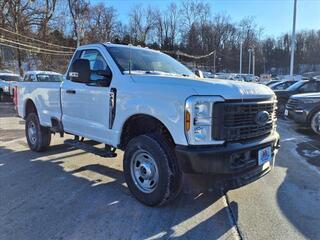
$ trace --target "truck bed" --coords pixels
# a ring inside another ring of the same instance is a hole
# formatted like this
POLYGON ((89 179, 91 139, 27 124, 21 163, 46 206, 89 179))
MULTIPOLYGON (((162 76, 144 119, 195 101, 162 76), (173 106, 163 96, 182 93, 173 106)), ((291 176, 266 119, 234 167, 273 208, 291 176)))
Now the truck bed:
POLYGON ((18 85, 18 113, 20 117, 25 118, 27 100, 29 99, 33 101, 37 107, 38 114, 40 121, 41 125, 46 126, 51 126, 51 118, 53 117, 59 119, 61 118, 60 88, 61 82, 19 82, 18 85))

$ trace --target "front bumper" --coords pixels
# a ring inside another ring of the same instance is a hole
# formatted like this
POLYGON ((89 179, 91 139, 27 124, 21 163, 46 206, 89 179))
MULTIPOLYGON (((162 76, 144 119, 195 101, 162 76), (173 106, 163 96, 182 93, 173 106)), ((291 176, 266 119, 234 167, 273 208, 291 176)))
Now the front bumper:
POLYGON ((290 108, 286 108, 287 114, 285 117, 286 117, 293 120, 298 123, 302 124, 306 124, 307 122, 308 117, 308 113, 306 111, 297 109, 290 108))
POLYGON ((269 172, 275 160, 275 156, 279 147, 279 135, 277 132, 266 137, 249 141, 246 141, 234 143, 228 143, 221 146, 199 146, 195 147, 187 146, 176 146, 176 154, 179 165, 184 173, 195 173, 215 175, 220 180, 225 180, 225 184, 230 188, 236 188, 256 180, 269 172), (258 165, 258 150, 269 146, 272 146, 272 163, 268 163, 261 166, 258 165))

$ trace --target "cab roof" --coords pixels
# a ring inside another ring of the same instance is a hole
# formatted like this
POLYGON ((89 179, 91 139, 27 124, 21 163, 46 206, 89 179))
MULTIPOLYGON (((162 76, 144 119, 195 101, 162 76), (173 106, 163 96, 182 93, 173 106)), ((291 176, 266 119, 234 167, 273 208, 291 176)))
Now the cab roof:
POLYGON ((28 75, 36 74, 34 75, 41 74, 56 75, 63 75, 61 74, 56 72, 50 71, 28 71, 24 73, 26 74, 24 75, 30 74, 28 75))
POLYGON ((87 49, 91 47, 99 47, 103 46, 108 47, 115 47, 124 48, 139 49, 148 51, 159 52, 161 51, 157 50, 151 49, 147 47, 143 47, 139 45, 138 46, 130 45, 131 44, 127 45, 121 44, 110 43, 106 42, 108 43, 103 43, 89 44, 80 46, 77 50, 82 50, 87 49))
POLYGON ((20 75, 14 73, 4 72, 0 72, 0 76, 16 76, 20 77, 20 75))

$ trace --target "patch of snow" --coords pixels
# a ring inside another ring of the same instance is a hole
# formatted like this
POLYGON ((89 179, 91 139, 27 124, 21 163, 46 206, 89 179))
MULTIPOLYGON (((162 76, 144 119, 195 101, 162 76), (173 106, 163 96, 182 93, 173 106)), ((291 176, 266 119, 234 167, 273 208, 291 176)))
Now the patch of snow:
POLYGON ((320 156, 320 150, 303 150, 304 155, 307 157, 313 158, 319 156, 320 156))

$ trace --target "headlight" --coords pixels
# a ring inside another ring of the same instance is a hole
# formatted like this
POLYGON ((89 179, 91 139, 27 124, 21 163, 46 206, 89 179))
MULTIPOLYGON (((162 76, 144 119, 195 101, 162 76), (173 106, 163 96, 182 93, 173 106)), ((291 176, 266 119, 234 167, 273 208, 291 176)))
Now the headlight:
POLYGON ((204 126, 202 127, 195 127, 194 130, 194 140, 197 142, 202 142, 210 140, 209 138, 208 140, 209 133, 210 135, 210 130, 208 126, 204 126))
POLYGON ((195 115, 198 117, 210 117, 210 104, 209 102, 197 101, 195 104, 195 115))
POLYGON ((302 100, 304 104, 309 104, 316 103, 320 101, 320 99, 304 99, 302 100))
POLYGON ((214 143, 221 144, 221 141, 215 141, 211 138, 211 134, 214 126, 212 124, 213 106, 215 102, 222 102, 225 100, 219 96, 192 96, 187 99, 185 109, 185 131, 189 144, 193 145, 197 145, 214 144, 214 143))

